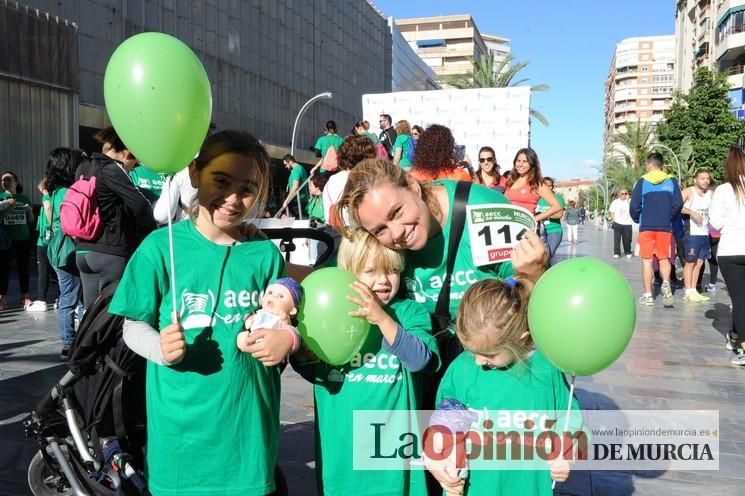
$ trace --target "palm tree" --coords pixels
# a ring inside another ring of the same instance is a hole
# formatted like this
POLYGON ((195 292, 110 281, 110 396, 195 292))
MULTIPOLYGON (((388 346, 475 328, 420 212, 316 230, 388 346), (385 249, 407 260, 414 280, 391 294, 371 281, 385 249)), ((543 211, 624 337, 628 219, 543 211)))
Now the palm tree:
MULTIPOLYGON (((529 61, 523 61, 512 63, 514 59, 509 55, 495 65, 494 54, 490 52, 489 54, 471 59, 472 73, 464 75, 446 77, 443 82, 457 89, 490 88, 503 88, 523 85, 528 82, 528 78, 517 79, 518 73, 529 65, 529 61)), ((540 111, 530 108, 530 116, 546 126, 550 125, 547 119, 540 111)), ((531 91, 548 91, 550 87, 544 84, 530 85, 531 91)))
POLYGON ((652 146, 654 139, 654 129, 651 123, 637 121, 637 123, 631 123, 626 125, 624 130, 614 134, 614 145, 617 150, 623 154, 626 165, 637 171, 641 170, 641 166, 645 161, 647 156, 651 151, 652 146))

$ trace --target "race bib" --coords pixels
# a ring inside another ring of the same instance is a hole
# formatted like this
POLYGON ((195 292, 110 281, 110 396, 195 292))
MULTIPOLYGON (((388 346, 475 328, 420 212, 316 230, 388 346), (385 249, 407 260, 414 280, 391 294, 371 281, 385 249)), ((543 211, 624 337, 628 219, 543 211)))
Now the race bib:
POLYGON ((6 225, 23 225, 27 223, 26 210, 25 209, 21 210, 15 210, 3 218, 3 223, 6 225))
POLYGON ((470 241, 473 263, 477 266, 483 266, 509 260, 513 249, 528 231, 536 232, 536 222, 534 216, 528 210, 518 206, 506 204, 487 204, 475 206, 467 206, 467 225, 470 241))

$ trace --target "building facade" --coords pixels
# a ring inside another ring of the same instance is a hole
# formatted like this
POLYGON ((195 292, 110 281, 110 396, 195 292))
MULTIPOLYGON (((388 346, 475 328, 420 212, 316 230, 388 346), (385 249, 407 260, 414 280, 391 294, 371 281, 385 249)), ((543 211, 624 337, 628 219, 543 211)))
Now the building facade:
POLYGON ((716 59, 714 52, 715 40, 714 36, 715 14, 715 7, 712 0, 677 0, 676 5, 674 76, 674 89, 686 92, 691 88, 693 80, 693 74, 699 67, 711 67, 716 59))
POLYGON ((745 119, 745 103, 743 95, 745 91, 745 0, 717 1, 716 14, 716 23, 713 34, 715 41, 714 53, 716 61, 716 69, 727 76, 730 87, 730 111, 741 119, 745 119))
POLYGON ((672 101, 674 70, 674 35, 665 36, 639 37, 625 39, 617 44, 605 86, 605 120, 604 147, 606 155, 617 155, 619 151, 614 148, 614 135, 624 130, 629 123, 655 123, 662 119, 665 111, 671 107, 672 101))
POLYGON ((471 60, 493 53, 495 57, 495 65, 509 54, 509 38, 481 34, 472 17, 468 14, 419 18, 397 19, 396 24, 404 37, 422 60, 431 67, 440 78, 468 74, 472 72, 471 60))
POLYGON ((387 22, 391 35, 391 91, 416 91, 441 89, 438 77, 430 66, 422 60, 412 48, 399 30, 393 17, 389 17, 387 22))

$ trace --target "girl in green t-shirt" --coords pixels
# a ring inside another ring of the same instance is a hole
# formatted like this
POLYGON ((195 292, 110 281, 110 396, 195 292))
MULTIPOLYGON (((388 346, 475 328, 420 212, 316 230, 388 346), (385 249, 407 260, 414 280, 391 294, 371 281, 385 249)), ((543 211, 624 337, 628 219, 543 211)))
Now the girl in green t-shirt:
POLYGON ((0 201, 14 198, 15 202, 14 208, 9 212, 4 212, 0 220, 3 224, 4 234, 12 241, 8 250, 0 251, 0 310, 5 309, 8 303, 6 297, 7 293, 11 259, 15 258, 21 295, 21 304, 26 310, 32 303, 29 294, 30 261, 32 250, 32 243, 31 236, 34 219, 31 200, 23 194, 23 188, 16 175, 11 171, 6 171, 1 174, 0 201))
POLYGON ((125 317, 123 337, 129 347, 148 359, 146 381, 147 431, 146 471, 152 495, 267 494, 275 491, 274 472, 278 450, 280 386, 280 370, 276 366, 290 353, 294 338, 289 334, 260 329, 250 336, 245 354, 234 345, 245 319, 259 308, 261 294, 270 282, 284 274, 285 268, 281 254, 271 241, 249 236, 243 221, 263 211, 269 194, 270 160, 263 146, 252 135, 237 131, 223 131, 209 136, 189 168, 192 183, 196 188, 197 216, 173 225, 175 288, 171 283, 168 228, 154 231, 145 239, 130 260, 108 311, 125 317))
MULTIPOLYGON (((473 412, 517 411, 526 413, 551 411, 560 416, 565 411, 569 397, 569 387, 563 374, 533 347, 528 326, 527 311, 529 296, 534 283, 521 278, 508 278, 505 282, 493 279, 479 281, 467 290, 458 309, 456 328, 457 335, 465 351, 456 358, 446 371, 438 391, 438 405, 456 400, 473 412)), ((561 458, 548 461, 546 466, 530 470, 506 470, 493 466, 494 460, 476 458, 467 463, 461 460, 449 460, 433 463, 428 461, 428 468, 445 490, 458 494, 481 495, 502 495, 549 496, 553 494, 552 481, 565 481, 569 474, 569 463, 561 458)), ((477 431, 484 418, 465 428, 477 431)), ((572 404, 575 410, 580 408, 575 398, 572 404)), ((522 429, 521 425, 499 430, 522 429)))
POLYGON ((426 495, 426 485, 423 470, 406 470, 404 459, 400 463, 400 470, 353 470, 354 458, 359 449, 353 449, 353 418, 355 410, 416 410, 419 406, 426 374, 436 369, 439 362, 436 341, 432 335, 429 315, 423 307, 410 300, 397 298, 404 261, 402 255, 383 246, 367 233, 360 230, 349 240, 343 239, 338 252, 338 266, 354 274, 359 279, 351 287, 359 296, 348 296, 350 300, 359 306, 359 310, 350 312, 350 316, 366 318, 372 326, 363 345, 348 364, 337 367, 315 361, 303 366, 301 357, 293 357, 293 363, 304 376, 314 382, 317 438, 316 449, 316 476, 320 494, 328 495, 384 496, 426 495))

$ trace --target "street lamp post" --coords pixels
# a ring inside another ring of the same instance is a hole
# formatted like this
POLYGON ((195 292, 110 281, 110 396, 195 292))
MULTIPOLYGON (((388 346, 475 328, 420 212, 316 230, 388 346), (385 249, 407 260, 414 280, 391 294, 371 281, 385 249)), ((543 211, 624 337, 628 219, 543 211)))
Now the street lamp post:
POLYGON ((331 99, 333 96, 333 92, 327 91, 316 95, 311 98, 303 105, 298 113, 294 124, 292 133, 290 154, 294 156, 296 149, 295 145, 296 143, 296 135, 299 122, 306 112, 311 105, 320 100, 327 99, 331 99))
MULTIPOLYGON (((333 92, 327 91, 318 94, 309 99, 301 108, 296 117, 293 127, 291 141, 290 154, 294 157, 296 150, 296 136, 299 122, 311 105, 320 100, 329 99, 333 98, 333 92)), ((298 205, 298 215, 301 220, 302 218, 302 209, 299 192, 306 186, 310 179, 310 178, 301 185, 295 193, 298 205)), ((274 217, 278 217, 284 209, 280 209, 274 217)))
POLYGON ((678 158, 674 151, 667 146, 663 144, 659 143, 655 143, 657 144, 653 144, 651 148, 653 148, 657 147, 662 148, 670 152, 675 160, 676 162, 678 174, 677 174, 679 182, 682 181, 681 170, 680 163, 678 158))

